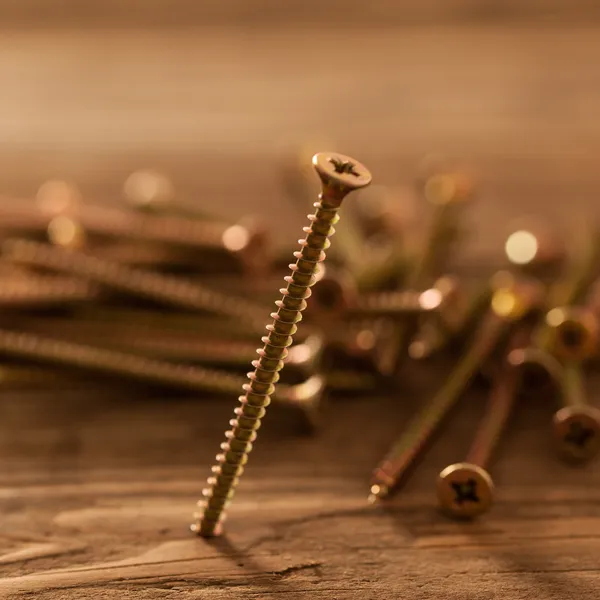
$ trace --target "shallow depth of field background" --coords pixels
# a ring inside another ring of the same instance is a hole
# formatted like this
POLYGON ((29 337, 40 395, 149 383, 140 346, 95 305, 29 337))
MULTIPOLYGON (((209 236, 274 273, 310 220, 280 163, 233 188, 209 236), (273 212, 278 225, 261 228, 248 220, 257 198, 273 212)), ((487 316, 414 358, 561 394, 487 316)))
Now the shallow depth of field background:
POLYGON ((295 241, 304 215, 289 207, 278 182, 277 159, 288 147, 306 142, 354 155, 372 169, 377 183, 397 185, 409 184, 424 152, 440 152, 473 164, 482 182, 482 197, 472 213, 474 228, 470 243, 473 250, 500 251, 506 221, 527 211, 555 217, 594 209, 600 185, 600 36, 600 10, 592 0, 555 0, 550 2, 434 0, 411 3, 388 0, 300 2, 225 0, 198 3, 193 0, 98 0, 92 1, 0 0, 0 191, 30 197, 46 177, 68 178, 78 183, 88 200, 118 202, 124 177, 136 167, 160 167, 173 177, 181 202, 202 204, 229 218, 255 211, 278 225, 277 238, 288 246, 295 241))

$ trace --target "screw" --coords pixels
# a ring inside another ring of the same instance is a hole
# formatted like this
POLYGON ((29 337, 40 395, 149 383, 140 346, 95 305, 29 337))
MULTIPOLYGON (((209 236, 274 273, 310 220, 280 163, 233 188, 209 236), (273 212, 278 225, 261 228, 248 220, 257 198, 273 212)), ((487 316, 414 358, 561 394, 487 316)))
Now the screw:
MULTIPOLYGON (((423 184, 424 196, 435 209, 421 251, 416 257, 416 261, 408 272, 405 285, 410 288, 425 287, 436 274, 441 272, 451 253, 451 249, 459 235, 457 222, 464 206, 473 195, 473 182, 464 172, 441 172, 430 175, 423 184)), ((391 374, 399 369, 405 357, 409 356, 410 344, 418 330, 419 324, 418 319, 395 325, 395 343, 389 347, 385 361, 381 367, 384 373, 391 374)))
POLYGON ((384 317, 400 317, 413 316, 433 311, 443 305, 444 299, 444 291, 434 286, 424 291, 410 290, 391 292, 381 292, 358 295, 358 290, 353 284, 351 277, 328 270, 319 283, 313 290, 313 304, 318 316, 322 317, 324 324, 334 319, 338 322, 345 320, 362 319, 384 317))
POLYGON ((177 278, 128 267, 87 255, 78 251, 54 247, 30 241, 12 239, 3 244, 4 257, 17 264, 49 269, 78 276, 102 285, 138 296, 145 297, 190 310, 203 310, 255 322, 257 329, 262 327, 265 319, 260 317, 262 309, 244 300, 221 294, 198 284, 192 284, 177 278))
POLYGON ((546 314, 545 323, 545 330, 546 334, 544 338, 540 338, 539 343, 544 344, 549 351, 562 361, 583 361, 597 354, 600 332, 597 318, 591 310, 580 307, 557 307, 552 309, 546 314))
POLYGON ((408 352, 410 358, 417 360, 426 359, 450 344, 456 339, 466 337, 476 326, 481 316, 489 305, 492 292, 490 285, 486 283, 467 296, 459 291, 453 296, 448 309, 443 312, 443 322, 440 327, 440 319, 423 323, 409 345, 408 352))
POLYGON ((259 352, 259 359, 252 363, 256 371, 248 375, 250 382, 243 387, 245 393, 240 398, 241 405, 236 412, 237 418, 233 420, 231 430, 226 433, 226 440, 223 446, 225 452, 218 457, 218 465, 213 468, 214 476, 208 480, 209 487, 204 492, 205 501, 201 505, 191 529, 200 535, 209 537, 221 533, 225 507, 231 499, 254 440, 272 393, 289 346, 306 305, 319 263, 325 259, 325 250, 330 246, 329 237, 334 233, 333 226, 338 220, 338 211, 345 196, 353 190, 368 185, 372 177, 365 167, 348 157, 331 153, 320 153, 313 156, 313 164, 321 180, 322 188, 314 215, 310 216, 311 225, 305 228, 306 238, 300 241, 301 250, 293 254, 298 261, 291 266, 292 275, 286 277, 287 289, 282 289, 283 299, 277 302, 278 312, 272 313, 273 324, 267 326, 268 335, 262 338, 264 345, 259 352))
POLYGON ((489 311, 478 328, 470 345, 453 371, 442 387, 408 425, 405 432, 393 446, 391 450, 374 472, 371 482, 370 502, 389 496, 393 489, 397 487, 428 443, 471 380, 477 370, 492 353, 502 338, 510 329, 513 323, 527 314, 539 304, 541 293, 540 287, 529 282, 515 282, 509 287, 498 287, 492 296, 489 311))
POLYGON ((437 478, 437 495, 440 506, 445 513, 454 517, 476 517, 488 511, 492 505, 494 493, 493 481, 486 467, 512 412, 520 385, 521 369, 511 361, 512 352, 525 346, 530 335, 529 328, 521 327, 516 330, 509 342, 506 358, 496 372, 486 411, 467 456, 464 462, 452 464, 442 470, 437 478))
POLYGON ((547 339, 548 348, 563 364, 562 375, 560 379, 561 400, 564 406, 556 412, 553 420, 555 437, 561 455, 567 459, 575 461, 586 461, 595 456, 600 449, 600 410, 587 403, 584 387, 584 377, 581 363, 597 353, 599 334, 598 322, 595 316, 590 310, 582 308, 554 308, 546 314, 546 324, 549 333, 547 339))
POLYGON ((4 308, 42 308, 74 302, 85 302, 97 299, 99 295, 97 288, 84 281, 63 277, 50 277, 40 276, 24 278, 21 276, 3 279, 0 289, 0 306, 4 308))

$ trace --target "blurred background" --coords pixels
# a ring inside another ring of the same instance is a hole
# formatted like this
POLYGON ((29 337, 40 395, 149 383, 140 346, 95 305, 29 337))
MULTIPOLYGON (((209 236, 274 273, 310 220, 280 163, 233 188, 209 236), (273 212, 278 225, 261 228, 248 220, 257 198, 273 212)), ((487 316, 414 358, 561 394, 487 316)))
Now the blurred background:
POLYGON ((217 215, 231 219, 252 211, 276 224, 276 239, 287 245, 295 241, 303 212, 290 211, 281 189, 277 162, 288 149, 305 142, 353 155, 370 167, 377 183, 397 186, 413 180, 417 163, 427 152, 440 152, 473 165, 481 181, 481 196, 472 213, 476 227, 469 244, 473 249, 500 250, 504 234, 501 224, 526 211, 552 216, 594 209, 600 174, 596 163, 600 142, 600 41, 598 30, 600 7, 592 0, 519 1, 423 0, 419 2, 306 0, 288 5, 275 0, 200 2, 192 0, 113 0, 91 1, 0 0, 0 191, 29 198, 47 178, 64 178, 78 183, 86 200, 118 202, 126 176, 139 167, 156 167, 171 175, 181 202, 206 206, 217 215))

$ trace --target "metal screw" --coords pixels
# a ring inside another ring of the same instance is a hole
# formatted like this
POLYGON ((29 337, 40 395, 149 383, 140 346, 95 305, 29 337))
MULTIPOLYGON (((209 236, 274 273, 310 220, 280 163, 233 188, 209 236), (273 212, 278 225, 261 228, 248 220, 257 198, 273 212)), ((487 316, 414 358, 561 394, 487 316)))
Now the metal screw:
POLYGON ((545 347, 553 354, 562 361, 583 361, 597 354, 600 337, 600 330, 597 318, 592 311, 582 307, 555 307, 548 312, 545 319, 546 331, 545 338, 540 338, 540 343, 545 343, 545 347))
POLYGON ((84 281, 63 277, 48 277, 44 276, 24 277, 18 276, 2 280, 2 285, 0 289, 0 307, 7 308, 42 308, 74 302, 86 302, 98 299, 100 294, 96 287, 84 281))
POLYGON ((540 287, 527 282, 514 284, 510 288, 503 287, 495 291, 491 300, 491 308, 475 333, 475 337, 443 386, 412 420, 407 427, 405 432, 393 446, 391 450, 374 472, 371 481, 371 501, 387 497, 396 488, 425 447, 455 404, 478 369, 491 354, 515 321, 521 318, 539 304, 541 295, 540 287))
MULTIPOLYGON (((244 378, 225 371, 213 370, 152 359, 118 351, 39 336, 34 334, 0 329, 0 353, 13 357, 31 359, 35 361, 84 369, 123 376, 140 381, 148 381, 182 389, 226 394, 235 393, 244 383, 244 378)), ((273 399, 279 402, 302 409, 310 423, 316 423, 319 398, 326 385, 323 377, 316 375, 298 385, 280 385, 273 399)))
POLYGON ((570 307, 572 308, 554 308, 546 314, 547 336, 544 340, 548 348, 563 364, 560 380, 560 398, 564 406, 556 412, 553 420, 555 437, 561 455, 569 460, 582 461, 591 459, 600 449, 600 410, 588 404, 586 400, 584 386, 584 377, 581 363, 597 353, 599 334, 598 322, 594 314, 589 309, 570 307))
POLYGON ((520 327, 513 335, 509 343, 506 358, 496 372, 486 411, 478 429, 474 440, 464 462, 449 465, 440 472, 437 482, 437 495, 440 506, 445 513, 454 517, 476 517, 488 511, 492 505, 494 493, 493 481, 486 467, 514 408, 520 381, 521 369, 511 361, 511 352, 526 345, 529 337, 529 328, 520 327))
POLYGON ((564 406, 555 413, 553 420, 555 438, 560 454, 566 459, 580 462, 589 460, 598 454, 600 447, 600 410, 590 405, 586 399, 584 387, 584 376, 580 365, 574 362, 564 364, 562 375, 561 398, 564 406))
POLYGON ((257 330, 263 326, 262 308, 253 305, 246 300, 224 295, 197 284, 192 284, 177 278, 128 267, 87 255, 79 251, 63 249, 25 240, 7 240, 3 245, 3 253, 5 258, 18 264, 48 269, 79 276, 90 281, 115 289, 139 296, 145 297, 190 310, 203 310, 238 318, 255 323, 257 330))
POLYGON ((443 321, 440 325, 440 319, 423 323, 409 345, 408 354, 412 359, 421 360, 429 358, 436 352, 447 346, 459 338, 468 337, 469 332, 473 330, 489 304, 492 292, 491 285, 487 284, 480 286, 468 296, 460 291, 452 297, 452 301, 448 310, 443 311, 443 321))
POLYGON ((213 468, 214 476, 208 480, 209 487, 204 492, 204 499, 191 530, 203 536, 218 535, 221 531, 225 507, 231 499, 254 440, 277 380, 290 344, 310 294, 318 264, 325 259, 325 250, 330 246, 329 237, 334 233, 333 226, 338 220, 338 211, 345 196, 353 190, 368 185, 372 177, 365 167, 349 157, 331 153, 320 153, 313 156, 313 164, 322 182, 322 188, 315 214, 310 216, 311 225, 305 228, 306 238, 300 241, 301 250, 293 254, 298 260, 292 267, 292 275, 286 277, 287 289, 282 289, 283 299, 277 302, 278 311, 272 314, 273 324, 267 326, 268 335, 262 338, 264 345, 259 352, 259 359, 253 362, 254 372, 248 375, 250 382, 243 387, 245 394, 240 397, 241 405, 236 412, 237 418, 233 420, 231 430, 226 433, 226 441, 223 446, 224 453, 217 458, 219 464, 213 468))
MULTIPOLYGON (((17 327, 39 334, 121 351, 130 352, 163 360, 200 364, 204 366, 238 369, 245 366, 254 359, 257 347, 248 340, 240 340, 181 332, 156 327, 146 328, 135 323, 123 326, 119 321, 115 324, 99 321, 86 321, 70 318, 29 317, 25 320, 17 323, 17 327)), ((323 337, 313 334, 302 342, 291 346, 285 362, 287 370, 305 379, 313 374, 318 370, 324 347, 323 337)))

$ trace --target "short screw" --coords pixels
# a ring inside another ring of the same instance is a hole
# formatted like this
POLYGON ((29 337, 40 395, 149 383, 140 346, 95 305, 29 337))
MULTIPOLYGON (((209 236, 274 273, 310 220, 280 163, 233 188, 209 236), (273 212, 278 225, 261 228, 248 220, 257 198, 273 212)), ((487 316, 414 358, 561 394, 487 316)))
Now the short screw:
MULTIPOLYGON (((113 324, 97 321, 85 321, 75 318, 37 318, 28 316, 26 320, 17 324, 29 332, 92 345, 98 347, 133 353, 157 359, 196 364, 217 368, 240 369, 253 360, 256 354, 256 347, 248 340, 233 339, 225 337, 185 333, 156 327, 145 328, 135 323, 123 326, 119 323, 113 324)), ((313 334, 304 341, 290 346, 288 355, 285 362, 287 370, 305 379, 319 370, 324 344, 321 336, 313 334)), ((2 295, 0 291, 0 306, 2 306, 2 295)))
POLYGON ((491 298, 491 307, 475 333, 475 337, 443 386, 411 421, 391 450, 374 472, 371 482, 371 490, 370 501, 385 498, 396 488, 425 448, 445 418, 456 403, 478 369, 491 354, 516 321, 520 319, 538 306, 541 299, 540 287, 529 282, 525 283, 518 282, 509 287, 503 287, 496 290, 491 298))
POLYGON ((585 461, 594 457, 600 449, 600 410, 592 406, 587 402, 585 393, 584 376, 581 363, 597 354, 599 334, 598 322, 594 314, 586 308, 555 308, 547 313, 546 318, 548 350, 562 362, 563 366, 560 382, 560 397, 564 406, 555 413, 553 421, 555 437, 561 455, 567 459, 575 461, 585 461))
POLYGON ((488 511, 493 503, 494 491, 493 481, 486 467, 507 424, 515 403, 519 389, 521 369, 511 362, 511 352, 527 344, 529 336, 528 328, 522 327, 517 329, 511 337, 505 359, 497 370, 488 402, 487 408, 465 461, 449 465, 440 472, 437 482, 437 494, 440 508, 450 516, 461 518, 470 518, 478 516, 488 511))
POLYGON ((587 461, 595 457, 600 449, 600 410, 590 405, 586 399, 583 369, 576 361, 564 364, 561 383, 561 399, 564 406, 556 412, 553 419, 555 437, 559 452, 565 459, 580 462, 587 461))
MULTIPOLYGON (((175 388, 224 394, 234 393, 245 381, 243 377, 234 375, 228 372, 185 365, 138 356, 133 354, 45 337, 29 333, 0 329, 0 353, 12 357, 30 359, 38 362, 83 369, 122 376, 136 380, 161 384, 175 388)), ((282 404, 299 408, 303 411, 309 424, 314 425, 318 422, 319 402, 326 385, 325 379, 319 375, 313 375, 303 382, 295 385, 280 385, 273 399, 282 404)))
POLYGON ((214 476, 207 481, 209 486, 204 492, 204 502, 200 503, 195 523, 192 528, 197 534, 208 537, 220 534, 226 505, 230 502, 259 427, 268 405, 285 358, 310 293, 310 287, 314 284, 317 265, 325 259, 325 250, 330 246, 329 237, 334 233, 333 226, 338 220, 338 211, 345 196, 353 190, 364 187, 370 183, 372 177, 365 167, 349 157, 332 153, 320 153, 313 156, 313 164, 321 180, 322 188, 315 214, 310 216, 311 225, 305 228, 306 238, 300 241, 301 250, 294 254, 298 261, 291 266, 292 275, 286 277, 287 289, 282 289, 283 299, 277 302, 278 312, 272 313, 273 324, 267 326, 268 336, 261 338, 265 346, 258 352, 260 358, 253 362, 254 372, 248 375, 250 382, 244 386, 244 395, 240 397, 241 404, 232 423, 232 429, 226 433, 226 440, 222 447, 224 451, 217 459, 219 464, 213 468, 214 476))
POLYGON ((78 251, 65 249, 20 239, 6 240, 3 246, 3 254, 5 258, 15 263, 32 267, 48 269, 81 277, 89 281, 132 294, 190 310, 207 311, 255 322, 257 329, 263 327, 262 309, 244 300, 219 293, 198 284, 193 284, 177 278, 128 267, 94 257, 78 251))

